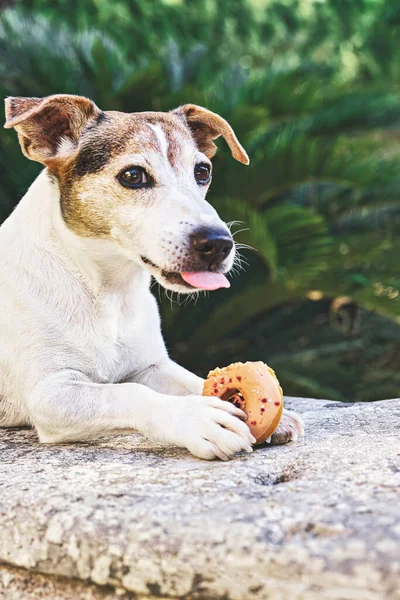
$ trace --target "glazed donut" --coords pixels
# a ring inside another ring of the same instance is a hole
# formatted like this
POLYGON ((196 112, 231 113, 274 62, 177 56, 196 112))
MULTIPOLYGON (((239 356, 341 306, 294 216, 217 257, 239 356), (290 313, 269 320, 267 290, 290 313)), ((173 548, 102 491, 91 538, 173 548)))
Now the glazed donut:
POLYGON ((203 396, 217 396, 221 399, 230 401, 247 414, 246 422, 256 440, 256 444, 260 444, 269 438, 276 429, 281 419, 283 408, 283 393, 274 371, 263 362, 248 362, 244 363, 236 362, 224 368, 217 368, 209 373, 203 388, 203 396))

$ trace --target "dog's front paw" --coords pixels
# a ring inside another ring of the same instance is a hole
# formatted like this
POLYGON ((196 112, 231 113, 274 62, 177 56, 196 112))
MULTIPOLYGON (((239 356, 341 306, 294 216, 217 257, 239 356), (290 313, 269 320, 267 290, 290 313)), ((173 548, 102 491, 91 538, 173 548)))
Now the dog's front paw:
POLYGON ((302 421, 300 417, 297 413, 286 410, 284 410, 278 427, 271 438, 270 445, 281 445, 293 441, 297 441, 298 437, 304 435, 304 430, 302 421))
POLYGON ((167 400, 168 411, 164 413, 160 429, 162 429, 159 439, 186 448, 194 455, 200 458, 211 460, 217 458, 227 460, 239 451, 252 452, 252 445, 256 441, 244 421, 246 415, 231 403, 223 401, 216 397, 191 396, 181 398, 175 397, 172 402, 167 400))

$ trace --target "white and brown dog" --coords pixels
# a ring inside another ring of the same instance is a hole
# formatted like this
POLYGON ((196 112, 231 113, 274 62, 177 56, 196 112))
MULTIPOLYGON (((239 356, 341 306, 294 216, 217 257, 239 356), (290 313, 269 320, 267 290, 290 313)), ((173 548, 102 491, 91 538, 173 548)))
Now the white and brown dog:
MULTIPOLYGON (((165 288, 183 293, 229 286, 225 275, 233 265, 235 247, 228 228, 205 198, 211 178, 211 158, 215 152, 213 140, 222 134, 236 159, 248 165, 248 157, 225 119, 196 105, 185 105, 169 113, 147 112, 130 114, 102 111, 88 98, 69 95, 56 95, 45 98, 7 98, 6 103, 6 128, 16 128, 24 155, 46 166, 0 230, 0 427, 34 425, 42 442, 51 443, 85 440, 119 431, 136 430, 152 440, 184 447, 197 457, 226 459, 238 451, 251 451, 254 440, 243 420, 244 414, 229 402, 201 396, 203 380, 174 363, 168 356, 161 333, 158 309, 150 290, 151 275, 165 288)), ((296 439, 303 429, 297 415, 286 412, 272 441, 281 443, 296 439)))

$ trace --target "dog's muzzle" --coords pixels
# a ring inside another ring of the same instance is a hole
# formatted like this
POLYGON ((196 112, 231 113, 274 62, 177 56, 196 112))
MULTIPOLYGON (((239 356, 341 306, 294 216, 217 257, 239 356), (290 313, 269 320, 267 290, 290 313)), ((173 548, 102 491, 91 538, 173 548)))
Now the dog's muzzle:
POLYGON ((224 273, 229 269, 226 262, 234 246, 233 239, 226 230, 201 228, 196 230, 189 235, 188 244, 185 249, 185 258, 177 264, 176 270, 168 270, 155 264, 147 257, 141 256, 142 262, 149 267, 153 275, 157 278, 157 271, 162 278, 161 285, 165 282, 173 286, 180 286, 188 291, 197 290, 215 290, 221 288, 229 288, 230 284, 224 273))

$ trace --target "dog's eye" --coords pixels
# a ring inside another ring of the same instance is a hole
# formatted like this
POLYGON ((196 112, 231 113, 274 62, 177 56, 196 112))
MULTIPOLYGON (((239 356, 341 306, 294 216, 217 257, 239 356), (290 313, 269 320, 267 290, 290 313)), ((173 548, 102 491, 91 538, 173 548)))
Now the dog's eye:
POLYGON ((211 178, 211 170, 209 166, 205 163, 201 163, 195 166, 195 168, 194 173, 197 183, 202 184, 207 184, 210 182, 211 178))
POLYGON ((149 183, 149 179, 144 169, 140 167, 137 166, 126 169, 119 174, 117 178, 120 184, 126 187, 131 188, 135 188, 142 187, 149 183))

